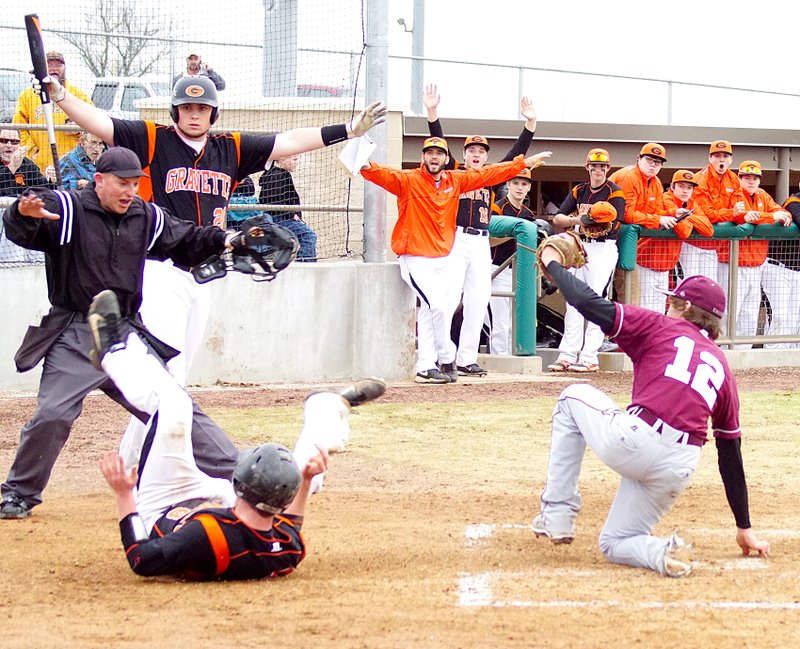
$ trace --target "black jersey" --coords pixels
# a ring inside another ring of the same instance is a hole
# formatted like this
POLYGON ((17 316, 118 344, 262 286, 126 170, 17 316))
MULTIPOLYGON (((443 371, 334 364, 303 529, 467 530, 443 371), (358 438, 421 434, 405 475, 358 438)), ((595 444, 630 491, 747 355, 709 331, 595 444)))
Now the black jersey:
MULTIPOLYGON (((507 198, 502 198, 494 207, 493 212, 500 215, 518 218, 530 221, 534 221, 535 217, 533 213, 527 206, 523 205, 518 209, 514 207, 507 198)), ((492 264, 499 266, 503 264, 508 258, 516 252, 516 239, 511 239, 492 248, 492 264)))
POLYGON ((226 211, 229 198, 236 183, 251 174, 264 170, 274 147, 275 135, 259 136, 236 133, 210 135, 199 154, 181 139, 173 126, 160 125, 150 121, 112 119, 114 128, 114 145, 127 147, 135 152, 149 178, 142 178, 139 189, 140 196, 167 208, 178 217, 202 225, 216 225, 224 229, 226 224, 226 211))
POLYGON ((588 205, 603 201, 611 203, 617 211, 616 225, 604 239, 617 239, 620 224, 624 224, 625 204, 625 196, 622 187, 608 180, 598 188, 592 188, 589 182, 582 183, 575 186, 567 196, 558 210, 559 214, 569 215, 579 212, 580 205, 588 205))
POLYGON ((291 573, 305 557, 305 544, 301 532, 303 517, 287 515, 276 515, 271 530, 263 531, 250 528, 229 508, 204 508, 192 500, 169 509, 157 522, 148 540, 139 543, 129 535, 130 526, 124 518, 120 526, 126 555, 132 570, 141 576, 176 575, 193 579, 253 579, 282 576, 291 573))

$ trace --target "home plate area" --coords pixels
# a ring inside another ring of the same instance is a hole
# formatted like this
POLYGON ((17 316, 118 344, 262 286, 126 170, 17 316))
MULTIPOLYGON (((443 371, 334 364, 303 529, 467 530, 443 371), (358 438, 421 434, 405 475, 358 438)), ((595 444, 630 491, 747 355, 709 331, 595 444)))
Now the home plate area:
MULTIPOLYGON (((543 544, 542 554, 531 556, 530 570, 507 570, 465 571, 458 574, 457 606, 467 608, 483 607, 616 609, 688 609, 800 610, 800 602, 775 595, 797 581, 800 576, 800 570, 781 570, 775 563, 760 557, 738 557, 715 561, 695 560, 693 574, 684 580, 669 580, 650 571, 594 562, 590 568, 580 566, 587 554, 577 547, 578 538, 572 546, 553 546, 543 537, 536 542, 543 544), (664 586, 690 582, 693 588, 703 585, 702 598, 682 598, 680 590, 665 594, 664 586), (777 588, 778 593, 771 592, 768 586, 760 588, 741 587, 740 580, 744 576, 752 577, 754 584, 771 584, 777 588), (547 565, 553 558, 546 555, 550 551, 573 554, 557 566, 547 565), (574 568, 569 567, 569 558, 574 558, 574 568), (734 597, 737 593, 746 597, 741 599, 734 597)), ((467 525, 464 529, 465 556, 472 557, 494 554, 498 544, 517 539, 516 535, 533 535, 529 524, 511 523, 497 524, 480 523, 467 525)), ((731 529, 687 528, 686 532, 694 539, 731 538, 731 529)), ((762 535, 774 544, 779 540, 798 540, 800 534, 798 530, 764 530, 762 535)))

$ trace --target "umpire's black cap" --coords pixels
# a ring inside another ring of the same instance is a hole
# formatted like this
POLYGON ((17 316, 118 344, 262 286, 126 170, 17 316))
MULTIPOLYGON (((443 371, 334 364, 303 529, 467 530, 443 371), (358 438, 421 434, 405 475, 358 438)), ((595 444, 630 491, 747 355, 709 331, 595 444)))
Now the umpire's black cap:
POLYGON ((122 147, 112 147, 101 154, 96 163, 96 172, 101 173, 110 173, 121 178, 130 178, 148 176, 142 170, 141 164, 138 157, 132 150, 122 147))

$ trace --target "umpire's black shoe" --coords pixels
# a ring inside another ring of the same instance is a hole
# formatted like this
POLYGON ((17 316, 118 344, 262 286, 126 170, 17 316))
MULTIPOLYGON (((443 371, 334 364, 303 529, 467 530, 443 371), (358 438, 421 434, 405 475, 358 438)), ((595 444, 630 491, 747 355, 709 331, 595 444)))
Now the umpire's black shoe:
POLYGON ((440 368, 441 372, 446 375, 449 379, 451 383, 456 383, 458 380, 458 372, 455 361, 450 363, 441 363, 440 368))
POLYGON ((376 399, 383 395, 386 389, 386 384, 380 379, 370 377, 356 381, 343 389, 339 393, 343 398, 349 402, 351 406, 357 406, 376 399))
POLYGON ((11 493, 4 495, 0 509, 0 519, 6 519, 10 520, 28 518, 31 514, 31 509, 27 502, 16 494, 11 493))
POLYGON ((457 366, 458 373, 463 376, 484 376, 488 374, 488 371, 484 369, 475 363, 465 366, 457 366))
POLYGON ((121 316, 117 295, 111 290, 104 290, 95 296, 90 306, 87 318, 93 337, 94 346, 89 355, 96 368, 100 369, 100 363, 105 354, 116 349, 125 349, 127 336, 130 331, 130 326, 121 316))

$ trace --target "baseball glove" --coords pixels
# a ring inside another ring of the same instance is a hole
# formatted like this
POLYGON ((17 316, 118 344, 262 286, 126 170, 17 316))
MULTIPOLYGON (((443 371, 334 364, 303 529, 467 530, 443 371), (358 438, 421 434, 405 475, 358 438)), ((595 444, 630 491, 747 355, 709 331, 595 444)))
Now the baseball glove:
POLYGON ((563 233, 545 238, 539 245, 536 252, 537 258, 537 264, 541 272, 545 277, 549 277, 542 262, 542 254, 546 248, 551 248, 557 251, 560 257, 560 264, 566 268, 578 268, 584 266, 588 260, 588 255, 582 241, 576 232, 569 230, 563 233))
POLYGON ((614 222, 599 223, 593 222, 590 224, 581 223, 579 229, 580 233, 585 237, 590 239, 594 239, 606 236, 611 232, 614 225, 614 222))

